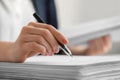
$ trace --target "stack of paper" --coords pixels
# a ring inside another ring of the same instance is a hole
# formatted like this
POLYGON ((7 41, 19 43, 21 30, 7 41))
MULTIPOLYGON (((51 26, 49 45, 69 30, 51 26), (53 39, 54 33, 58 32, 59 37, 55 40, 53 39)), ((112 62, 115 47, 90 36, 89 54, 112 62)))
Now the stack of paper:
POLYGON ((120 76, 120 57, 118 56, 93 56, 89 57, 85 56, 73 56, 73 58, 71 58, 67 56, 60 56, 48 57, 40 56, 38 57, 34 57, 30 58, 24 63, 0 63, 0 78, 3 79, 16 79, 39 80, 119 80, 120 76))

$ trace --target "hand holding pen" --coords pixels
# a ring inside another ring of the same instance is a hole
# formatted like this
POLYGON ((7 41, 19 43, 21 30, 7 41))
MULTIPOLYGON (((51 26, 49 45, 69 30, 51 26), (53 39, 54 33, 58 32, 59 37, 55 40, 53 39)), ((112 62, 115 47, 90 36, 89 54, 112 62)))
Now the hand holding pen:
MULTIPOLYGON (((62 49, 65 54, 72 57, 72 53, 71 52, 65 44, 66 44, 66 41, 64 40, 63 39, 61 43, 61 39, 60 41, 56 39, 58 44, 59 44, 60 48, 62 49)), ((45 23, 41 18, 40 16, 35 13, 33 15, 39 23, 45 23)), ((54 34, 53 33, 53 35, 54 35, 54 34)), ((59 34, 58 33, 58 35, 59 35, 59 34)), ((56 36, 57 36, 57 35, 56 34, 56 36)), ((60 38, 59 37, 59 39, 60 39, 60 38)))
POLYGON ((59 46, 58 42, 60 42, 62 44, 67 44, 68 42, 68 41, 60 32, 50 25, 44 24, 43 23, 29 22, 29 24, 24 26, 21 31, 19 36, 18 37, 15 42, 1 42, 1 56, 0 61, 5 62, 23 62, 28 58, 39 54, 46 55, 53 55, 59 51, 59 46))

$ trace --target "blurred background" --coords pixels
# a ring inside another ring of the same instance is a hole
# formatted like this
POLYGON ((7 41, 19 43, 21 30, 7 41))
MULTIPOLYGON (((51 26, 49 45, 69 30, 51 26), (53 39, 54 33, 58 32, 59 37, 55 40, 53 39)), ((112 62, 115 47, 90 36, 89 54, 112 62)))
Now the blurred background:
MULTIPOLYGON (((104 19, 108 19, 114 17, 120 16, 120 0, 55 0, 56 2, 57 10, 59 25, 61 31, 68 27, 75 26, 81 24, 95 21, 104 19)), ((118 30, 113 32, 112 31, 111 38, 112 36, 113 47, 111 51, 110 50, 109 54, 113 53, 111 54, 116 54, 120 53, 120 30, 118 30)))

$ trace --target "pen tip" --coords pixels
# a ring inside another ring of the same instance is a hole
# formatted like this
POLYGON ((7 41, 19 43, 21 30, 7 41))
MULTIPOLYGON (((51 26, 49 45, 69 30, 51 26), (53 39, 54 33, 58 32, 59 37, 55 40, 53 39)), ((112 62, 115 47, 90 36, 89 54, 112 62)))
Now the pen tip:
POLYGON ((70 55, 71 58, 74 58, 72 57, 74 56, 70 55))

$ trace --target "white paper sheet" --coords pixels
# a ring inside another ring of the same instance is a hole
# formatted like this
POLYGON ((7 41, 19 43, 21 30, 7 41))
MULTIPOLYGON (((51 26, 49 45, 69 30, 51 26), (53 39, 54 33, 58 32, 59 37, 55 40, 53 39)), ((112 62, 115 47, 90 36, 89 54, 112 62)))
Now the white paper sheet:
POLYGON ((64 56, 60 55, 62 56, 37 56, 29 58, 24 62, 27 63, 31 63, 35 64, 33 63, 37 64, 35 63, 40 64, 55 65, 71 65, 72 67, 72 65, 76 66, 79 65, 77 66, 81 65, 85 65, 99 63, 107 62, 116 61, 120 61, 120 56, 73 56, 72 58, 65 55, 64 56))

